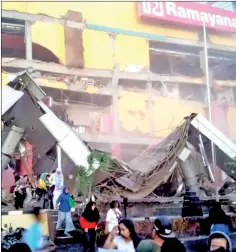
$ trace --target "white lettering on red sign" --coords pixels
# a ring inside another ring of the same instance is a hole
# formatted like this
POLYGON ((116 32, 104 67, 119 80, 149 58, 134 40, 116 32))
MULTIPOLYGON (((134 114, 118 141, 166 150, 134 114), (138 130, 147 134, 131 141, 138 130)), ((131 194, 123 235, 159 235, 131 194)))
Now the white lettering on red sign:
POLYGON ((231 32, 236 32, 236 14, 235 12, 223 10, 206 4, 202 4, 189 2, 138 2, 138 6, 139 16, 153 19, 157 19, 164 20, 172 22, 186 24, 196 26, 203 26, 203 22, 208 27, 219 30, 231 32))

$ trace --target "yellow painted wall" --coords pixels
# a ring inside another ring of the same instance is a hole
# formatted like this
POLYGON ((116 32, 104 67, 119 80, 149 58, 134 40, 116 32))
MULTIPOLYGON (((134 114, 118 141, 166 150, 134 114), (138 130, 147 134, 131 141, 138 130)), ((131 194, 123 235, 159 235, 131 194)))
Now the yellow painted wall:
MULTIPOLYGON (((175 99, 170 99, 162 97, 156 97, 152 114, 154 135, 161 138, 165 137, 179 125, 183 122, 183 118, 193 113, 199 113, 205 116, 205 106, 200 103, 175 99)), ((147 95, 142 93, 138 93, 123 91, 121 94, 119 101, 119 117, 125 130, 129 131, 138 130, 143 133, 147 133, 150 132, 151 126, 149 120, 149 113, 147 109, 147 95)))
MULTIPOLYGON (((154 101, 154 105, 152 113, 154 135, 161 138, 166 136, 177 126, 182 122, 183 118, 191 113, 199 113, 206 117, 206 110, 205 105, 200 103, 182 100, 174 99, 170 99, 162 97, 156 97, 154 101)), ((147 107, 147 102, 146 102, 148 98, 146 93, 142 93, 127 91, 120 91, 119 108, 119 118, 125 130, 130 131, 137 130, 141 132, 146 134, 151 132, 151 127, 149 119, 149 113, 147 107)), ((229 136, 232 139, 236 141, 236 107, 229 107, 227 113, 227 120, 229 136)), ((54 81, 49 80, 40 78, 36 78, 35 82, 39 85, 52 88, 56 86, 61 89, 68 90, 68 85, 62 82, 54 81)), ((7 73, 2 72, 2 87, 9 82, 5 80, 11 75, 7 73)), ((91 89, 85 90, 90 93, 96 93, 100 91, 95 89, 89 90, 91 89)))
MULTIPOLYGON (((118 28, 151 33, 192 40, 198 40, 198 35, 196 31, 192 31, 188 29, 173 28, 163 27, 157 24, 151 25, 141 22, 137 14, 137 10, 136 3, 132 2, 44 2, 2 2, 2 8, 6 10, 16 10, 22 12, 27 12, 36 14, 41 13, 58 18, 65 15, 68 10, 81 11, 87 23, 88 23, 118 28)), ((113 60, 111 59, 112 51, 109 36, 105 32, 89 31, 85 31, 83 36, 85 55, 85 67, 101 69, 112 69, 113 65, 113 60)), ((118 35, 115 42, 116 52, 116 59, 120 64, 123 71, 126 65, 135 64, 145 66, 149 64, 149 59, 148 46, 145 39, 122 35, 118 35)), ((44 24, 37 22, 32 26, 33 42, 46 46, 50 50, 60 59, 61 63, 65 63, 64 28, 56 24, 44 24)), ((226 35, 215 35, 209 34, 210 39, 213 43, 225 45, 230 45, 235 46, 236 40, 226 35)))
MULTIPOLYGON (((1 223, 3 230, 6 223, 7 227, 8 226, 7 230, 8 230, 10 223, 14 230, 19 227, 23 228, 27 228, 32 224, 34 220, 34 216, 31 214, 20 214, 22 215, 17 214, 15 215, 2 215, 1 218, 1 223)), ((42 214, 42 223, 41 221, 42 226, 42 230, 44 235, 49 235, 48 222, 47 213, 45 212, 43 213, 42 214)))
MULTIPOLYGON (((192 40, 198 40, 198 36, 197 32, 186 29, 162 27, 161 25, 149 25, 144 23, 139 20, 137 13, 136 3, 132 2, 48 2, 2 2, 2 9, 9 10, 14 10, 36 14, 41 13, 58 18, 65 15, 68 10, 81 11, 87 23, 107 26, 115 28, 121 28, 129 30, 139 31, 192 40)), ((204 109, 202 104, 180 100, 172 100, 165 98, 157 98, 153 112, 154 116, 154 129, 158 137, 166 136, 171 130, 171 129, 179 124, 183 117, 193 112, 198 112, 204 115, 204 109)), ((111 40, 108 34, 104 32, 89 30, 83 30, 84 55, 85 65, 86 68, 106 69, 112 69, 114 64, 112 46, 111 40)), ((138 129, 146 134, 151 129, 147 119, 147 110, 145 100, 145 95, 123 93, 120 102, 120 119, 123 123, 124 128, 128 130, 138 129), (127 112, 133 109, 133 115, 127 112)), ((148 45, 146 39, 122 35, 117 35, 114 45, 116 50, 115 57, 116 62, 120 63, 121 70, 125 69, 126 65, 133 64, 144 66, 149 65, 149 60, 148 45)), ((52 24, 37 22, 32 25, 32 34, 33 42, 46 47, 50 50, 60 59, 61 63, 65 63, 64 27, 57 24, 52 24)), ((229 36, 208 34, 210 39, 214 43, 223 45, 235 46, 236 40, 229 36)), ((234 128, 236 119, 235 108, 228 110, 228 119, 230 130, 230 135, 236 140, 236 134, 234 128)), ((55 82, 55 87, 64 88, 64 83, 59 83, 55 82)), ((50 86, 53 84, 44 82, 43 85, 50 86)))
POLYGON ((59 24, 48 23, 42 22, 35 22, 32 26, 32 42, 35 43, 39 44, 44 47, 50 50, 55 55, 59 58, 61 64, 65 64, 65 53, 64 32, 64 27, 59 24))

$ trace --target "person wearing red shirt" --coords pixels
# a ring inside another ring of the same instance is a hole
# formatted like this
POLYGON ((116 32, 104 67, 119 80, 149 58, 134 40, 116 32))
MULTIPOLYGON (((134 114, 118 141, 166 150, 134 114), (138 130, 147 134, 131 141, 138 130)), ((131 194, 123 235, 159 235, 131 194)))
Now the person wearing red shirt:
POLYGON ((83 213, 79 218, 79 221, 80 225, 84 232, 86 240, 84 248, 84 252, 95 252, 96 250, 96 235, 97 225, 100 218, 99 212, 96 206, 95 202, 92 201, 87 204, 83 213))

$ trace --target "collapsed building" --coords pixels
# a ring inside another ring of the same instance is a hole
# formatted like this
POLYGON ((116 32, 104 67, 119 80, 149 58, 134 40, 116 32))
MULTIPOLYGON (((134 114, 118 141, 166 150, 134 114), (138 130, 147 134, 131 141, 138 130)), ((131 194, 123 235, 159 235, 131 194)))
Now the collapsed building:
MULTIPOLYGON (((127 163, 111 157, 112 169, 105 172, 98 170, 93 173, 93 193, 97 199, 104 202, 113 199, 133 201, 139 202, 150 201, 164 202, 171 201, 184 201, 183 196, 189 193, 200 200, 216 194, 216 186, 211 186, 214 181, 213 169, 217 167, 224 171, 232 181, 236 180, 235 171, 226 164, 236 156, 236 146, 200 114, 191 114, 185 118, 182 124, 160 143, 152 145, 139 156, 127 163), (211 150, 214 145, 214 151, 211 150)), ((21 156, 21 161, 25 164, 28 174, 49 172, 58 167, 62 167, 65 178, 65 183, 72 188, 76 189, 76 179, 78 172, 78 166, 88 167, 87 158, 92 151, 98 151, 91 148, 72 128, 65 116, 45 93, 34 81, 26 71, 17 76, 13 76, 2 90, 2 169, 6 169, 10 161, 17 155, 21 156), (33 146, 31 151, 33 168, 29 169, 27 162, 29 155, 26 142, 33 146)), ((234 182, 230 191, 223 190, 223 194, 234 191, 234 182)))

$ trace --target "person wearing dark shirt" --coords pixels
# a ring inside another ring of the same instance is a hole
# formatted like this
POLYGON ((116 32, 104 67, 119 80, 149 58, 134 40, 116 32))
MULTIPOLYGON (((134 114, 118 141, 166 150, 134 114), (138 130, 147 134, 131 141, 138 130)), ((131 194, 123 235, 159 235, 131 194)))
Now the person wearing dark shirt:
POLYGON ((229 234, 231 233, 233 228, 231 218, 228 216, 226 214, 222 208, 219 202, 216 202, 214 206, 210 209, 209 214, 208 220, 209 220, 211 226, 210 229, 210 233, 212 233, 218 231, 225 232, 223 233, 229 234))
POLYGON ((214 252, 228 252, 230 251, 226 249, 221 247, 222 248, 219 248, 215 250, 212 251, 214 252))
POLYGON ((26 252, 31 252, 31 250, 29 246, 27 244, 23 243, 14 243, 16 244, 12 245, 10 249, 6 251, 11 252, 21 252, 19 251, 26 252))
POLYGON ((28 177, 26 174, 25 176, 16 182, 14 190, 15 198, 15 203, 14 205, 16 210, 21 209, 23 208, 24 204, 24 200, 26 199, 27 195, 26 188, 27 190, 28 184, 28 177))
POLYGON ((172 233, 172 223, 170 219, 163 217, 159 217, 161 218, 157 218, 154 222, 152 236, 153 240, 150 239, 142 240, 139 244, 137 248, 137 252, 160 252, 162 246, 168 237, 170 237, 172 233))
POLYGON ((83 229, 86 240, 85 241, 84 251, 95 252, 96 250, 96 235, 97 225, 100 218, 98 208, 97 210, 95 202, 92 201, 87 204, 83 213, 79 218, 79 222, 82 229, 83 229))
POLYGON ((16 182, 21 179, 19 174, 16 172, 13 173, 15 179, 15 183, 16 182))
POLYGON ((178 239, 174 238, 170 238, 166 240, 163 244, 161 248, 161 252, 174 252, 178 251, 179 252, 185 252, 186 250, 183 244, 178 239))

